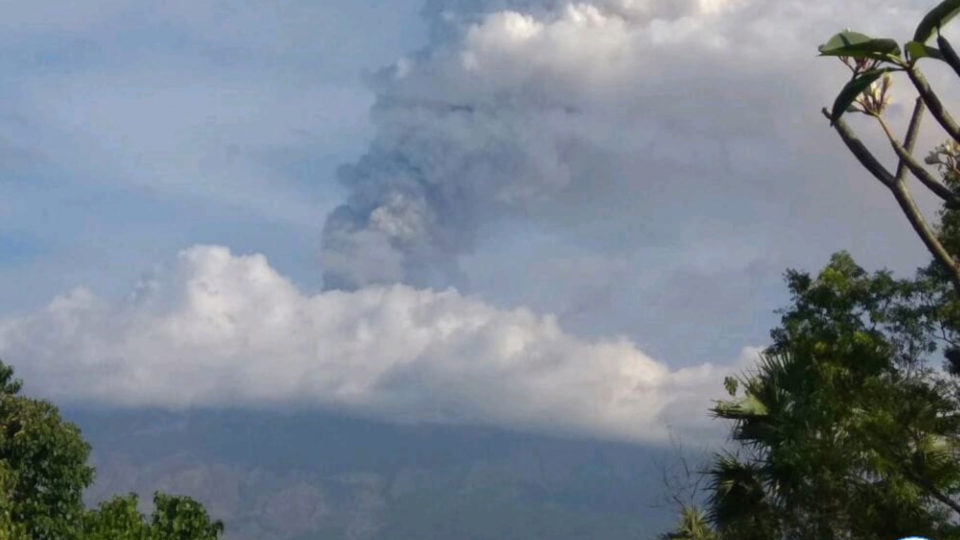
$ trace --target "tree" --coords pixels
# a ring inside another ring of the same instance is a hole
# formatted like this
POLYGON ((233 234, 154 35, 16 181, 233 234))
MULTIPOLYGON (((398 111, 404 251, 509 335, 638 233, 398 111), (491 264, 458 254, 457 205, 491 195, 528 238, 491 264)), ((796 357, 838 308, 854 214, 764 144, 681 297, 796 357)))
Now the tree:
POLYGON ((155 508, 151 522, 152 538, 156 540, 216 540, 224 530, 222 522, 211 522, 206 510, 197 502, 187 497, 165 495, 157 492, 154 497, 155 508))
POLYGON ((76 523, 81 522, 83 514, 82 492, 93 480, 93 470, 85 464, 90 450, 75 426, 61 419, 55 406, 48 402, 26 398, 20 395, 21 383, 13 378, 13 369, 0 363, 0 474, 3 478, 4 489, 0 496, 4 513, 12 523, 22 527, 30 539, 54 539, 69 538, 76 523))
MULTIPOLYGON (((821 55, 839 57, 853 74, 830 108, 822 111, 849 150, 870 174, 889 190, 934 260, 911 279, 895 280, 888 272, 866 273, 847 253, 837 253, 817 276, 790 270, 786 276, 793 303, 781 312, 781 325, 771 332, 772 343, 753 372, 723 382, 731 398, 717 403, 711 413, 731 423, 732 448, 717 456, 707 471, 707 519, 718 539, 861 539, 921 535, 937 538, 960 538, 960 299, 960 128, 920 70, 920 61, 943 61, 960 76, 960 58, 939 29, 960 12, 960 0, 946 0, 925 16, 906 45, 850 31, 840 32, 820 47, 821 55), (902 142, 897 138, 885 116, 895 74, 905 74, 918 95, 902 142), (898 159, 895 169, 885 167, 844 120, 847 113, 861 113, 876 122, 898 159), (913 154, 921 120, 928 111, 949 137, 921 162, 913 154), (942 201, 938 224, 932 226, 917 208, 907 183, 909 175, 942 201), (928 362, 937 350, 945 353, 946 371, 936 370, 928 362), (927 45, 935 36, 937 47, 927 45)), ((685 512, 674 538, 686 538, 693 514, 685 512)))
POLYGON ((13 377, 14 369, 0 361, 0 540, 216 540, 223 533, 223 523, 211 520, 203 506, 190 498, 155 493, 154 510, 149 520, 137 510, 137 497, 133 494, 103 502, 96 509, 88 510, 83 506, 82 493, 93 481, 93 469, 86 464, 90 449, 76 426, 63 420, 54 404, 21 396, 22 383, 13 377))
POLYGON ((787 273, 794 304, 782 312, 782 325, 771 333, 773 341, 754 372, 729 385, 733 399, 716 404, 714 415, 733 422, 732 438, 739 444, 738 453, 721 456, 711 470, 710 515, 721 532, 763 531, 763 538, 865 538, 917 534, 942 537, 955 531, 953 524, 960 506, 953 500, 960 492, 960 466, 956 459, 960 446, 960 408, 947 382, 934 371, 922 366, 924 353, 930 350, 931 338, 908 323, 916 319, 914 308, 920 289, 912 280, 894 280, 884 271, 869 276, 842 252, 815 278, 799 272, 787 273))
MULTIPOLYGON (((895 280, 887 271, 868 274, 845 253, 838 253, 816 277, 792 270, 786 274, 793 303, 781 312, 781 325, 771 332, 772 343, 753 372, 723 381, 732 399, 718 402, 711 412, 717 417, 731 422, 732 449, 717 456, 707 472, 707 517, 719 539, 862 539, 921 534, 940 539, 960 535, 956 524, 960 511, 960 405, 957 381, 926 365, 925 358, 937 348, 935 306, 930 305, 930 282, 923 271, 916 280, 895 280)), ((686 509, 674 538, 686 538, 696 511, 686 509)))
POLYGON ((134 493, 127 496, 119 496, 99 504, 97 508, 88 512, 83 521, 84 540, 146 540, 152 538, 150 528, 137 508, 138 497, 134 493))
POLYGON ((148 521, 137 509, 138 498, 135 494, 111 499, 100 504, 98 508, 89 512, 85 518, 83 528, 85 540, 216 540, 223 533, 223 523, 211 521, 205 509, 197 502, 187 497, 165 495, 159 492, 154 494, 154 510, 148 521))
MULTIPOLYGON (((908 172, 942 201, 948 210, 960 208, 957 178, 957 159, 960 154, 960 126, 949 112, 920 69, 919 61, 930 59, 945 62, 960 76, 960 58, 949 41, 940 34, 940 29, 960 12, 960 0, 947 0, 942 2, 922 19, 913 36, 902 48, 894 39, 874 38, 858 32, 845 31, 835 35, 818 49, 822 56, 839 57, 852 72, 851 79, 840 92, 830 110, 824 108, 823 112, 848 148, 866 170, 891 192, 913 228, 957 290, 960 291, 960 266, 955 245, 946 242, 926 220, 915 203, 906 181, 908 172), (904 73, 918 94, 903 142, 894 134, 885 116, 890 99, 893 73, 904 73), (861 113, 875 120, 898 158, 897 166, 892 172, 869 150, 842 117, 848 112, 861 113), (925 160, 927 164, 937 166, 941 174, 939 179, 912 154, 922 119, 927 109, 949 137, 948 142, 935 149, 925 160), (935 35, 938 48, 927 45, 935 35)), ((943 224, 949 228, 956 228, 955 219, 944 219, 943 224)))

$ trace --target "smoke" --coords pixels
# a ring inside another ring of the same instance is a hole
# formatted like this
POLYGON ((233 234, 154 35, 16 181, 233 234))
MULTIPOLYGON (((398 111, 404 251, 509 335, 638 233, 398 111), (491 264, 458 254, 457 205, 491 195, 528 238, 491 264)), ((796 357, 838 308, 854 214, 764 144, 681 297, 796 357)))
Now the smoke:
MULTIPOLYGON (((657 41, 662 33, 677 30, 688 32, 702 23, 691 23, 679 15, 719 11, 721 3, 715 2, 611 2, 591 4, 511 3, 508 10, 502 2, 431 2, 427 7, 435 40, 428 48, 379 73, 372 81, 378 98, 372 115, 378 131, 369 151, 357 163, 343 167, 338 177, 349 188, 348 200, 327 218, 323 233, 322 261, 326 289, 352 289, 370 284, 401 282, 420 286, 460 284, 462 278, 457 256, 472 250, 479 226, 499 217, 536 212, 538 207, 556 200, 563 191, 592 180, 585 164, 623 144, 603 125, 622 126, 617 107, 627 101, 617 88, 637 73, 636 40, 657 41), (652 18, 662 13, 672 14, 673 20, 652 18)), ((710 47, 709 41, 691 44, 694 48, 710 47)))
MULTIPOLYGON (((628 212, 634 221, 665 226, 649 234, 679 234, 676 206, 682 205, 687 212, 745 226, 759 216, 728 211, 749 197, 768 197, 772 189, 792 204, 823 205, 803 188, 800 170, 817 167, 792 150, 825 139, 815 111, 831 96, 842 73, 814 60, 816 40, 844 21, 860 21, 863 11, 877 11, 882 30, 899 25, 915 8, 875 1, 847 4, 752 0, 594 0, 586 2, 498 0, 431 0, 423 10, 431 32, 430 45, 371 77, 377 101, 371 115, 377 132, 366 154, 338 174, 350 195, 327 219, 323 231, 321 257, 326 289, 353 289, 370 284, 399 282, 420 286, 462 285, 465 279, 458 260, 473 250, 484 227, 508 217, 562 222, 628 212), (797 177, 773 186, 770 178, 797 177), (625 210, 623 200, 636 201, 625 210)), ((764 210, 782 217, 785 205, 764 210)))

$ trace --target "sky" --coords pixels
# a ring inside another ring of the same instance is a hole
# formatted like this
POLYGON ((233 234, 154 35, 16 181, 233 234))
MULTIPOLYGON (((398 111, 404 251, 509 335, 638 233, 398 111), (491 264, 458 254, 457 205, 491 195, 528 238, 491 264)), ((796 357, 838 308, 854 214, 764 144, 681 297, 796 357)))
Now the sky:
MULTIPOLYGON (((312 408, 392 421, 491 425, 533 432, 662 443, 673 429, 703 435, 717 432, 704 413, 712 398, 722 397, 722 377, 749 367, 788 300, 781 276, 788 267, 817 271, 836 250, 847 249, 864 267, 907 273, 928 259, 888 194, 857 167, 817 111, 832 100, 847 74, 837 62, 816 57, 816 46, 845 26, 906 41, 929 1, 727 0, 510 0, 146 1, 92 0, 65 7, 59 2, 5 3, 0 9, 0 325, 0 356, 15 366, 31 391, 64 403, 170 407, 312 408)), ((905 90, 894 97, 891 119, 902 127, 912 98, 905 90)), ((931 65, 930 79, 954 101, 947 73, 931 65)), ((853 124, 889 159, 871 127, 859 119, 853 124)), ((933 146, 942 136, 928 123, 920 143, 933 146)))

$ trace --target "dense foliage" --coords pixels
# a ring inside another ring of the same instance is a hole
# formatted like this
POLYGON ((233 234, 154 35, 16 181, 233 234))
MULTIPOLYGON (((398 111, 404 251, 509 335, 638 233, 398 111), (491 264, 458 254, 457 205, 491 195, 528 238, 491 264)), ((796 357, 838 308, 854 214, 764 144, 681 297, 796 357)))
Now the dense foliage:
POLYGON ((732 436, 737 449, 718 457, 710 471, 709 516, 719 532, 730 538, 895 538, 919 534, 939 538, 954 537, 960 490, 960 407, 955 380, 926 364, 937 343, 932 305, 925 304, 930 283, 923 279, 897 281, 884 272, 868 275, 845 254, 837 254, 816 278, 797 272, 787 273, 794 304, 782 312, 782 324, 771 333, 773 342, 754 371, 727 384, 733 399, 718 403, 712 412, 733 423, 732 436))
POLYGON ((781 325, 771 332, 772 343, 752 372, 724 381, 732 399, 718 402, 711 412, 717 417, 731 422, 732 449, 716 457, 708 472, 707 513, 685 507, 678 529, 663 538, 692 539, 870 539, 923 535, 934 538, 960 538, 960 400, 955 351, 958 335, 956 293, 934 263, 911 280, 896 280, 888 272, 866 273, 845 253, 839 253, 816 277, 791 270, 786 276, 793 303, 781 312, 781 325), (941 371, 929 361, 939 351, 945 351, 947 369, 941 371))
POLYGON ((86 464, 90 449, 74 425, 63 420, 54 404, 21 396, 21 382, 13 378, 13 369, 0 361, 0 540, 214 540, 220 537, 224 526, 218 521, 212 521, 203 507, 191 498, 155 493, 154 510, 149 519, 138 511, 136 495, 118 497, 100 504, 97 509, 85 509, 82 499, 83 490, 93 482, 94 470, 86 464))

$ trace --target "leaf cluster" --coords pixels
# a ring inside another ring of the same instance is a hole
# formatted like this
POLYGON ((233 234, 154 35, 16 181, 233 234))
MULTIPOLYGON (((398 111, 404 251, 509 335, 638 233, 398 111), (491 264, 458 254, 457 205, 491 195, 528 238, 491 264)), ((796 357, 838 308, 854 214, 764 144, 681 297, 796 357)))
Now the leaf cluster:
POLYGON ((853 71, 851 79, 841 90, 830 111, 830 120, 835 123, 845 112, 862 112, 872 115, 882 113, 882 108, 856 107, 857 102, 873 91, 878 80, 892 72, 913 70, 917 59, 930 58, 945 62, 960 74, 960 59, 947 39, 940 34, 940 29, 960 12, 960 0, 945 0, 928 13, 919 24, 912 39, 901 47, 896 40, 889 38, 877 38, 858 32, 846 30, 836 34, 819 47, 820 56, 840 57, 853 71), (936 34, 937 48, 926 43, 936 34))

